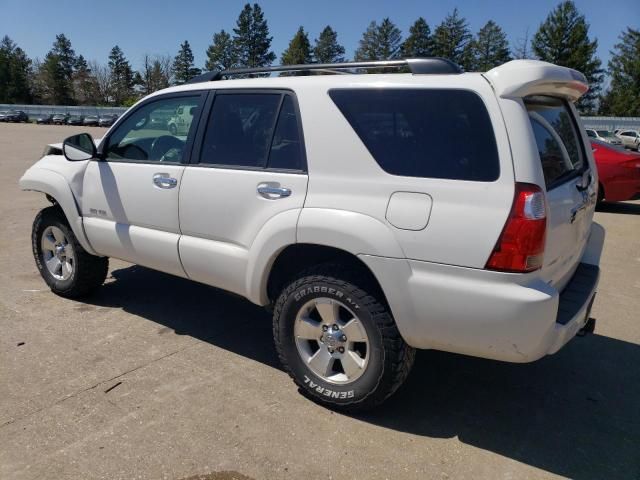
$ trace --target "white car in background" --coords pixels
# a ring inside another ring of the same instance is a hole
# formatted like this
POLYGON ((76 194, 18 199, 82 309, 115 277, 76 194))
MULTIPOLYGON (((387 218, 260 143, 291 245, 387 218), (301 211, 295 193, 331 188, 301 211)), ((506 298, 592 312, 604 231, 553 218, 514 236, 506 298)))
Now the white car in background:
POLYGON ((606 130, 586 129, 587 135, 591 138, 609 143, 615 145, 622 146, 623 144, 621 139, 616 136, 613 132, 606 130))
POLYGON ((628 148, 633 150, 640 151, 640 133, 636 130, 624 129, 620 129, 615 135, 622 141, 625 148, 628 148))
MULTIPOLYGON (((260 306, 273 307, 273 330, 276 347, 284 368, 308 397, 333 408, 357 410, 379 405, 401 385, 410 371, 416 349, 434 349, 511 362, 530 362, 554 353, 581 331, 594 331, 589 314, 597 289, 604 230, 593 222, 599 180, 588 138, 573 104, 588 90, 586 78, 577 71, 538 61, 515 60, 483 73, 462 73, 459 67, 444 59, 413 59, 396 61, 271 67, 207 73, 193 82, 154 93, 130 108, 96 145, 89 134, 75 135, 49 149, 20 179, 22 189, 43 192, 54 204, 38 213, 32 231, 33 254, 40 274, 55 294, 78 299, 103 284, 111 256, 233 292, 260 306), (283 76, 267 78, 232 78, 283 71, 351 72, 400 66, 412 73, 283 76), (151 125, 158 112, 175 112, 175 133, 151 125)), ((209 315, 204 298, 200 313, 209 315)))

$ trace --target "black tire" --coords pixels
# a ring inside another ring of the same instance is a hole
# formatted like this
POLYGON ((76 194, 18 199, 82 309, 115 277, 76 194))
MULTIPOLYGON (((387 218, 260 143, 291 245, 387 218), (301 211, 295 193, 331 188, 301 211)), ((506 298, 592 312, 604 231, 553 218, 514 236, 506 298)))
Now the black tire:
POLYGON ((59 206, 52 206, 39 211, 34 221, 32 231, 32 248, 37 268, 52 292, 65 298, 79 298, 88 294, 104 283, 108 270, 108 257, 100 257, 92 255, 85 251, 77 240, 59 206), (56 227, 61 230, 73 249, 74 255, 74 266, 70 277, 66 280, 55 278, 44 263, 44 255, 42 245, 42 238, 45 231, 48 227, 56 227))
POLYGON ((372 294, 376 288, 369 288, 369 292, 357 285, 354 274, 346 273, 337 265, 323 265, 303 273, 283 289, 275 305, 273 317, 273 331, 276 348, 282 365, 303 393, 318 403, 333 409, 350 411, 370 409, 380 404, 396 391, 407 378, 414 361, 415 350, 404 342, 388 308, 372 294), (298 311, 309 301, 321 297, 338 300, 357 313, 358 318, 365 329, 369 340, 368 361, 363 373, 349 384, 332 384, 314 373, 300 356, 294 337, 294 324, 298 311))

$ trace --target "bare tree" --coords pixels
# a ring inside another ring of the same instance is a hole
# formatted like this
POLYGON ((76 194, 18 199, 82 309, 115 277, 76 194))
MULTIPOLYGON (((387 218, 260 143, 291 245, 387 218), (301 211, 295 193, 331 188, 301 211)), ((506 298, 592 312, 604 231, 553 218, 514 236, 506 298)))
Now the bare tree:
POLYGON ((173 60, 170 55, 153 55, 145 54, 143 57, 143 65, 141 74, 142 80, 142 85, 143 93, 147 95, 161 89, 166 88, 172 84, 172 64, 173 60))
POLYGON ((512 49, 513 51, 513 58, 518 59, 531 59, 535 58, 530 46, 531 42, 529 31, 529 27, 527 27, 524 37, 518 38, 515 43, 512 49))
POLYGON ((99 104, 107 105, 112 101, 111 76, 108 66, 101 64, 94 60, 88 63, 95 80, 96 94, 96 98, 99 104))

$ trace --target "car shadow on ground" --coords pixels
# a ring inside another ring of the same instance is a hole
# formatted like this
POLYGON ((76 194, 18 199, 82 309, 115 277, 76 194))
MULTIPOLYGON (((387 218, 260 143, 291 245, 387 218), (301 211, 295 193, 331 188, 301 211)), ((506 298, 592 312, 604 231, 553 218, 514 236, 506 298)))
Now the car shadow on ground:
POLYGON ((636 215, 640 215, 640 203, 621 202, 611 203, 607 203, 605 202, 598 205, 596 209, 597 212, 608 213, 625 214, 636 215))
MULTIPOLYGON (((415 366, 406 384, 380 408, 368 413, 350 415, 354 419, 409 434, 437 438, 457 437, 460 441, 555 474, 577 479, 639 479, 640 473, 640 345, 598 335, 596 326, 596 334, 574 340, 557 354, 531 364, 510 364, 433 351, 418 352, 415 366)), ((174 330, 176 334, 187 335, 275 368, 280 368, 272 342, 270 314, 239 297, 200 284, 136 266, 114 270, 113 279, 87 301, 95 305, 119 308, 174 330)))

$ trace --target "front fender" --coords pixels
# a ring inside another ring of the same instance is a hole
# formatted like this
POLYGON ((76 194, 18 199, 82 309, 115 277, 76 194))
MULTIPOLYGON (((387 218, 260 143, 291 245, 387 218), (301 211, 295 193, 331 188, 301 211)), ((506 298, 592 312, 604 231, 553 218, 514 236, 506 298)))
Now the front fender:
POLYGON ((27 191, 37 191, 48 195, 55 199, 58 204, 62 209, 74 234, 83 248, 91 254, 98 255, 91 246, 83 228, 82 219, 76 200, 68 183, 64 176, 57 172, 52 170, 32 167, 23 175, 19 182, 21 189, 27 191))

